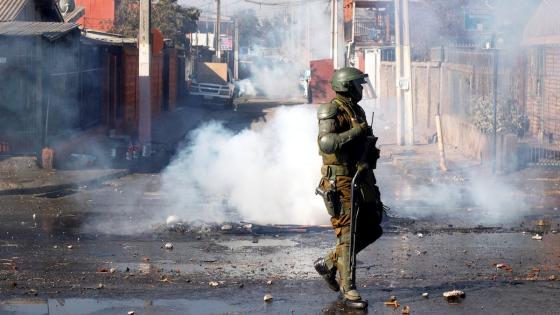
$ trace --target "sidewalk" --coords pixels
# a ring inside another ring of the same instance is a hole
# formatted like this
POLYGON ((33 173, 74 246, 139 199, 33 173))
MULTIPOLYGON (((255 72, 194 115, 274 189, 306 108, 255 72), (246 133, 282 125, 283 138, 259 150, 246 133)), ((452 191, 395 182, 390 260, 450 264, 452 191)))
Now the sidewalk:
POLYGON ((63 170, 58 169, 52 170, 46 170, 39 167, 36 158, 31 156, 24 156, 4 158, 0 157, 0 195, 38 194, 52 192, 60 190, 98 184, 110 179, 122 177, 135 172, 150 172, 157 171, 166 165, 175 151, 177 144, 184 139, 185 135, 207 117, 209 110, 202 107, 179 107, 175 112, 165 112, 155 119, 153 125, 152 143, 153 155, 149 158, 140 158, 126 161, 123 156, 113 160, 106 156, 101 156, 111 150, 103 145, 110 142, 109 136, 103 136, 99 139, 95 139, 96 144, 87 147, 97 148, 91 152, 82 152, 87 154, 98 155, 96 160, 105 161, 98 165, 81 169, 63 170))
POLYGON ((15 172, 0 168, 0 195, 36 194, 45 193, 66 189, 98 184, 109 179, 117 178, 129 174, 129 170, 123 169, 100 169, 78 170, 47 170, 41 169, 35 166, 34 158, 26 158, 32 163, 28 169, 15 172))
POLYGON ((428 180, 432 181, 436 177, 440 179, 461 177, 467 172, 480 172, 489 171, 487 167, 482 165, 480 162, 466 157, 459 151, 448 148, 445 151, 447 171, 440 170, 440 158, 437 144, 420 144, 412 146, 400 146, 393 144, 381 145, 381 160, 390 160, 393 165, 411 178, 419 180, 428 180))

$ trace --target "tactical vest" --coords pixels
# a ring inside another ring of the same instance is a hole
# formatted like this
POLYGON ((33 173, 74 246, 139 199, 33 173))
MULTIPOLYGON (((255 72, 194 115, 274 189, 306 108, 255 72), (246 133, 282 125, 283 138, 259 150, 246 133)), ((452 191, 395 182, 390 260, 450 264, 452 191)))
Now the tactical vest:
MULTIPOLYGON (((364 149, 366 137, 362 136, 353 140, 345 145, 342 150, 329 154, 324 153, 319 150, 319 154, 323 157, 323 166, 321 169, 323 176, 329 178, 336 176, 352 176, 356 170, 356 164, 364 149)), ((337 95, 330 103, 337 106, 338 112, 334 118, 336 122, 335 125, 335 132, 340 133, 349 130, 352 126, 351 118, 355 118, 358 122, 362 122, 366 121, 366 114, 360 106, 352 104, 352 102, 337 95)))

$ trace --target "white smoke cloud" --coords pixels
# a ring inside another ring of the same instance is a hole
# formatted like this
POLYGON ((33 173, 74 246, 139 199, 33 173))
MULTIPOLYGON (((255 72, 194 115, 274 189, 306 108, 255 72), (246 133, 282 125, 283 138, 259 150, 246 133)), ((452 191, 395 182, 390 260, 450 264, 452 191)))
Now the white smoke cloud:
POLYGON ((321 224, 329 221, 321 199, 313 193, 320 178, 321 160, 317 150, 316 137, 317 133, 316 110, 311 106, 299 105, 290 107, 282 107, 277 110, 272 118, 259 128, 247 129, 235 134, 224 128, 220 122, 209 122, 190 134, 188 146, 183 150, 162 174, 162 190, 166 193, 171 212, 186 222, 218 222, 242 220, 262 224, 321 224))

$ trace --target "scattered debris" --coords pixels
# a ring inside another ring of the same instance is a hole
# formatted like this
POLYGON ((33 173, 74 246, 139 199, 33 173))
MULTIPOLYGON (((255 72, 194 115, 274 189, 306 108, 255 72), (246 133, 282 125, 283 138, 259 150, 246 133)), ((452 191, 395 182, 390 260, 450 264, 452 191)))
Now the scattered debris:
POLYGON ((422 297, 425 298, 429 298, 429 293, 425 292, 423 294, 422 292, 422 297))
POLYGON ((388 301, 384 302, 384 305, 387 306, 391 306, 395 308, 401 307, 397 300, 395 296, 391 296, 388 301))
POLYGON ((387 301, 383 303, 385 304, 383 305, 387 306, 391 306, 395 308, 396 308, 400 307, 400 303, 399 305, 398 301, 387 301))
POLYGON ((232 228, 232 226, 230 224, 226 224, 222 226, 221 229, 223 231, 231 230, 232 228))
POLYGON ((535 240, 539 240, 539 241, 543 239, 543 236, 538 234, 534 234, 536 235, 532 236, 532 239, 535 240))
POLYGON ((512 268, 508 265, 504 263, 500 263, 495 265, 497 269, 501 269, 504 270, 508 272, 512 272, 512 268))
POLYGON ((263 298, 264 301, 266 302, 270 302, 274 299, 273 298, 271 294, 266 294, 263 298))
POLYGON ((215 287, 219 286, 219 282, 215 281, 210 281, 208 284, 213 287, 215 287))
POLYGON ((449 301, 455 301, 460 298, 464 298, 465 297, 465 293, 463 291, 459 290, 451 290, 453 291, 448 291, 443 293, 443 296, 449 301))
POLYGON ((418 233, 417 236, 419 238, 423 238, 424 236, 422 233, 418 233))
POLYGON ((405 305, 402 310, 402 314, 405 315, 411 314, 410 313, 410 307, 407 305, 405 305))
POLYGON ((164 248, 167 250, 173 250, 173 246, 174 247, 172 243, 170 242, 168 242, 164 244, 164 248))
POLYGON ((267 285, 272 285, 272 280, 268 280, 267 283, 267 285))

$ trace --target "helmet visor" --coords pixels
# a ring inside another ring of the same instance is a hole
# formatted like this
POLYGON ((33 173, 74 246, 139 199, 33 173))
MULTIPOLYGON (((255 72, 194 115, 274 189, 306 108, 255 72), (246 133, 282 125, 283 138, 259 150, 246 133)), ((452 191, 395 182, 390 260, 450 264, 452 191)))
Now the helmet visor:
POLYGON ((358 79, 351 81, 351 82, 358 91, 361 91, 363 100, 374 99, 376 98, 376 95, 372 85, 367 75, 363 78, 358 79))

